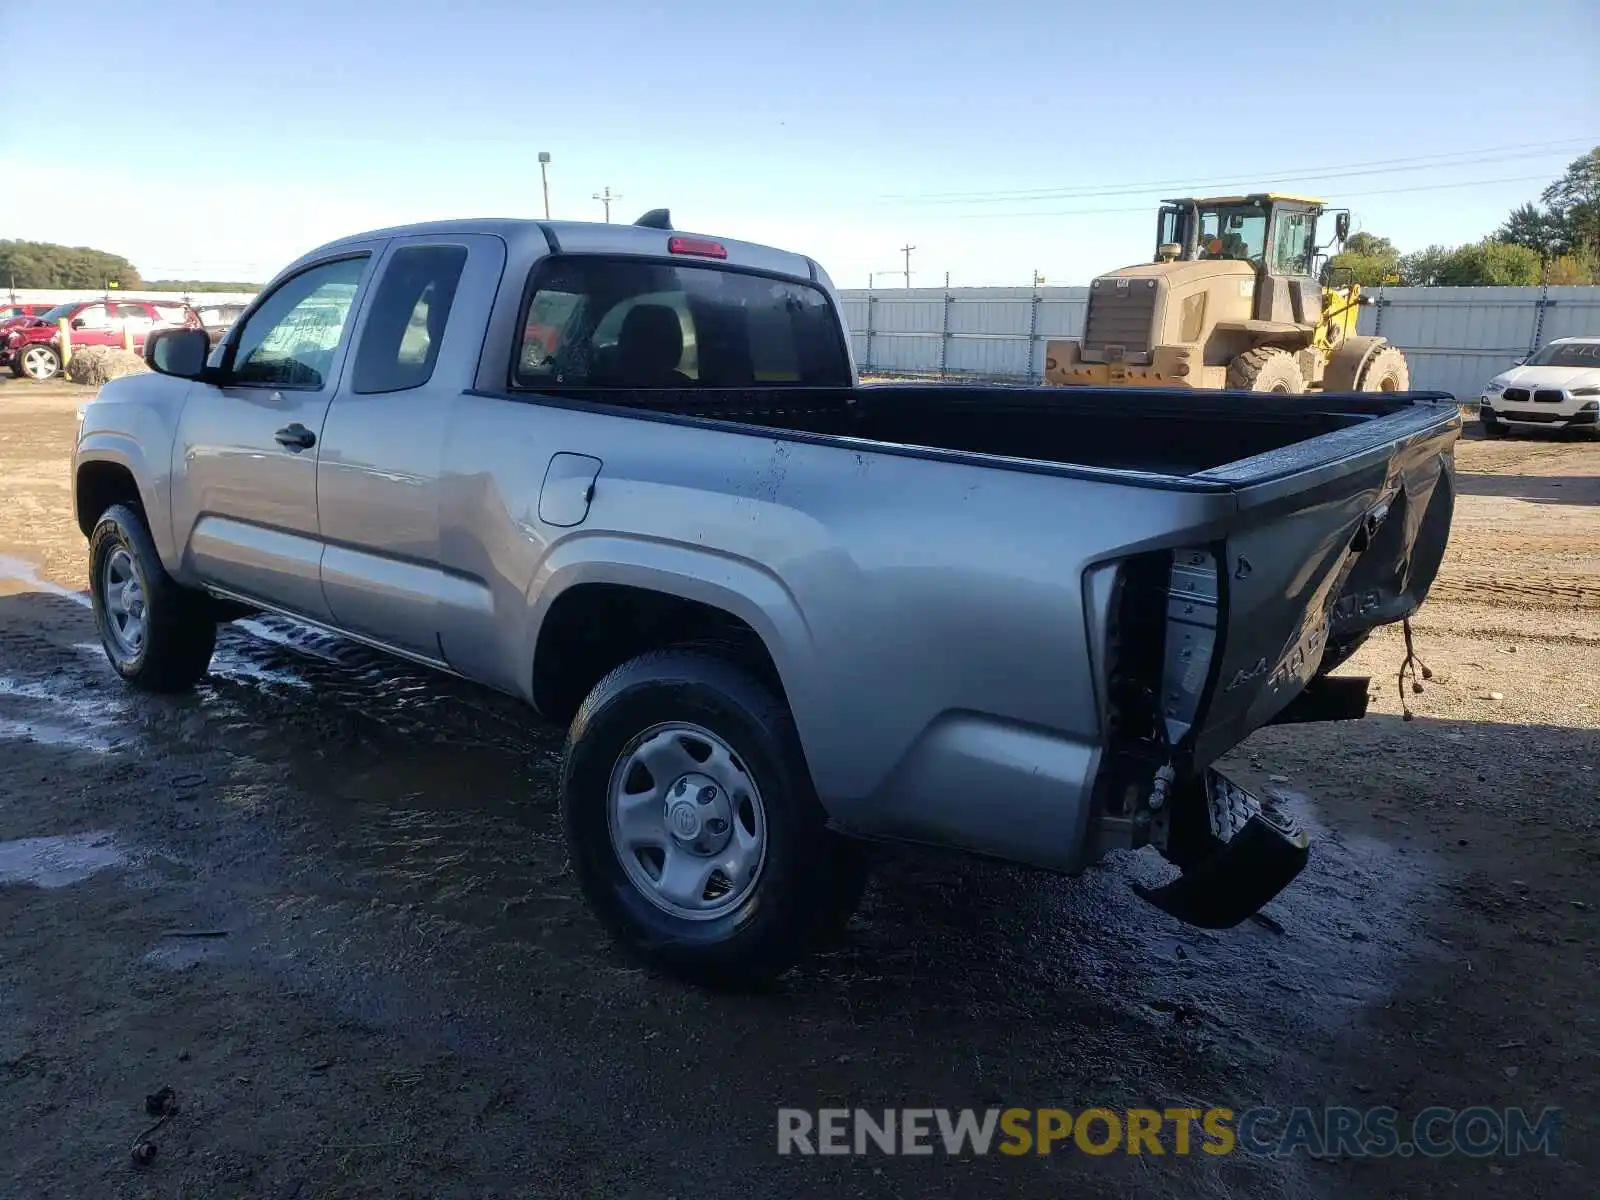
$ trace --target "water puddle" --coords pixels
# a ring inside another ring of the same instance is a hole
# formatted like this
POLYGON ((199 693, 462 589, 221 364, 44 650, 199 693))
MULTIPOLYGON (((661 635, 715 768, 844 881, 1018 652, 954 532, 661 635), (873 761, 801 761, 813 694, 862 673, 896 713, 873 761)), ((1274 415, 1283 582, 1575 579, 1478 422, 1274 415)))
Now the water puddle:
POLYGON ((0 555, 0 579, 23 583, 30 589, 67 599, 86 608, 92 607, 88 592, 70 589, 42 578, 34 564, 11 556, 0 555))
POLYGON ((312 684, 291 669, 268 666, 235 649, 219 647, 213 657, 209 673, 213 676, 228 679, 236 682, 278 687, 286 687, 308 692, 312 690, 312 684))
POLYGON ((41 745, 56 746, 105 753, 115 748, 115 742, 78 728, 39 720, 18 720, 0 716, 0 741, 11 740, 30 741, 41 745))
POLYGON ((80 882, 101 871, 126 864, 131 856, 117 842, 113 834, 104 830, 73 835, 21 839, 0 843, 0 885, 24 883, 43 888, 61 888, 80 882))
POLYGON ((223 950, 220 940, 182 938, 164 942, 142 956, 142 961, 150 965, 167 970, 182 971, 190 969, 204 962, 221 957, 223 950))
POLYGON ((106 734, 106 728, 126 714, 125 701, 71 695, 71 683, 47 684, 0 676, 0 739, 21 739, 43 744, 105 752, 116 748, 122 739, 106 734))

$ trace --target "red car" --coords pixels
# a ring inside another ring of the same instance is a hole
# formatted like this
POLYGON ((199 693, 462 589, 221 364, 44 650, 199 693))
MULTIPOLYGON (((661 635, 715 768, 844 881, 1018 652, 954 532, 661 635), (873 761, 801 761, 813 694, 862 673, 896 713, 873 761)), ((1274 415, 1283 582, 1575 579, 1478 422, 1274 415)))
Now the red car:
POLYGON ((154 329, 183 326, 198 329, 203 327, 199 315, 187 304, 136 300, 93 299, 68 302, 47 310, 31 320, 10 326, 0 337, 0 365, 9 365, 13 376, 44 380, 55 377, 62 368, 59 321, 64 318, 69 322, 73 347, 124 345, 125 333, 131 333, 135 352, 141 352, 148 333, 154 329))

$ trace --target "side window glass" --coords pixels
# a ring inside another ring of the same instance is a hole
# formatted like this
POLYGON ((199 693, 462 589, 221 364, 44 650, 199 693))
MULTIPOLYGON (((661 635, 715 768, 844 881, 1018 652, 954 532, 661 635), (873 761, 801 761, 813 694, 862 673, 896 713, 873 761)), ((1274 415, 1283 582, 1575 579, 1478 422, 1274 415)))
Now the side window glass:
POLYGON ((315 390, 325 386, 366 262, 366 255, 317 265, 291 278, 271 294, 238 333, 231 382, 315 390))
POLYGON ((455 294, 469 253, 462 245, 404 247, 392 255, 376 288, 356 352, 352 389, 357 393, 385 393, 419 387, 431 378, 455 294))
POLYGON ((150 329, 153 322, 145 305, 137 303, 120 303, 116 305, 117 313, 116 328, 144 332, 150 329))
POLYGON ((111 318, 106 304, 95 304, 82 309, 73 320, 82 324, 78 328, 89 330, 105 330, 111 327, 111 318))

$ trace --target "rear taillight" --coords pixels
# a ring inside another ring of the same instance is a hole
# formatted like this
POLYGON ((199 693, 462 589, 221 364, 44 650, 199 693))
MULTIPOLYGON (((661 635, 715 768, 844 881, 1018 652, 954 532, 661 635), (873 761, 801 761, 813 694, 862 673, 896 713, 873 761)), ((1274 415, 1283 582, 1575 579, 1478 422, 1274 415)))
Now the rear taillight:
POLYGON ((726 259, 728 255, 725 247, 719 243, 710 240, 688 237, 674 236, 668 240, 669 253, 721 259, 726 259))

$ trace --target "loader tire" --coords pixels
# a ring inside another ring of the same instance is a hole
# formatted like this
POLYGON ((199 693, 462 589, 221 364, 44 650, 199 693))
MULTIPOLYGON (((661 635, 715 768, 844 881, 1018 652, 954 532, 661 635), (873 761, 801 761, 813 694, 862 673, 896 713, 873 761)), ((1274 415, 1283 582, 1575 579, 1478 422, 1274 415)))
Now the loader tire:
POLYGON ((1411 367, 1398 347, 1386 346, 1367 360, 1360 377, 1355 382, 1356 392, 1404 392, 1411 388, 1411 367))
POLYGON ((1384 346, 1371 356, 1356 383, 1357 391, 1378 392, 1401 392, 1409 390, 1409 367, 1403 353, 1395 346, 1384 346))
POLYGON ((1286 393, 1302 393, 1306 390, 1304 376, 1294 355, 1284 350, 1267 347, 1261 347, 1246 352, 1234 359, 1228 368, 1227 385, 1229 389, 1259 392, 1286 393))

